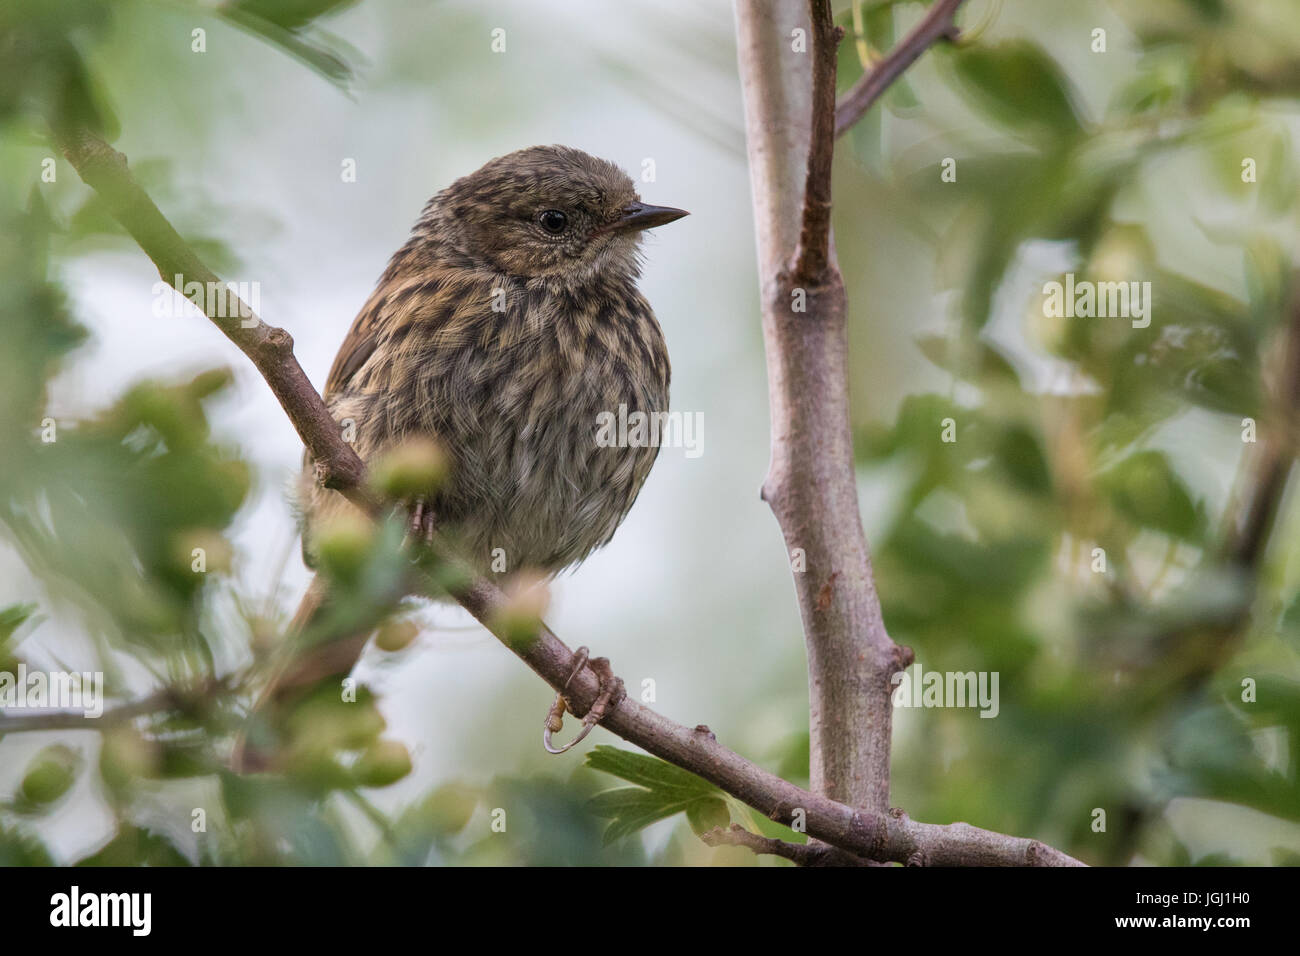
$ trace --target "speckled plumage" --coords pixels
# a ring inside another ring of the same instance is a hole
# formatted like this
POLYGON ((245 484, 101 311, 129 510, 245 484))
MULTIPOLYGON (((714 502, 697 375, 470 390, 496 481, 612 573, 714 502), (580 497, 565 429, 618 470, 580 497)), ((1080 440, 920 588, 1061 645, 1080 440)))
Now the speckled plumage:
MULTIPOLYGON (((607 543, 634 501, 658 453, 655 447, 600 447, 595 439, 599 412, 667 411, 670 370, 664 337, 648 303, 637 290, 639 228, 628 224, 640 204, 631 179, 612 164, 564 146, 529 148, 495 159, 429 201, 408 242, 397 252, 352 326, 329 375, 324 398, 336 420, 355 422, 355 448, 368 461, 403 438, 433 437, 451 459, 451 476, 431 504, 439 526, 455 537, 467 558, 486 571, 496 548, 503 549, 508 569, 555 573, 607 543), (563 212, 569 224, 562 235, 552 235, 538 218, 549 209, 563 212)), ((311 529, 332 509, 350 508, 339 496, 314 486, 309 458, 302 483, 309 552, 311 529)))

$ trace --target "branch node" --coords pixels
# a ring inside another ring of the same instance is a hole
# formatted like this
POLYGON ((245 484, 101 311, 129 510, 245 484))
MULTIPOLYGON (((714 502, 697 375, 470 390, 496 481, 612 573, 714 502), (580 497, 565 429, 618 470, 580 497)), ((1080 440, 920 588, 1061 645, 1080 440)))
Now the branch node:
POLYGON ((294 345, 294 341, 290 333, 281 328, 268 325, 265 340, 266 347, 280 354, 287 354, 292 352, 294 345))

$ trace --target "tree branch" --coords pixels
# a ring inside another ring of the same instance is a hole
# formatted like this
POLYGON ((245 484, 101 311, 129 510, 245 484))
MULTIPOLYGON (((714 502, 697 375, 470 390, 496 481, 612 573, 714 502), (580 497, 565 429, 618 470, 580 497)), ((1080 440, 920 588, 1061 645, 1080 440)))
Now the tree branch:
MULTIPOLYGON (((808 835, 872 860, 904 862, 921 854, 936 865, 956 864, 1047 865, 1082 865, 1065 854, 1037 843, 957 824, 948 827, 914 823, 901 814, 854 807, 798 788, 720 745, 706 727, 687 728, 625 697, 602 722, 602 726, 646 751, 702 777, 772 819, 787 824, 803 821, 808 835)), ((288 333, 260 325, 251 332, 211 317, 259 368, 292 420, 308 424, 298 430, 313 457, 331 463, 327 476, 338 490, 373 511, 378 502, 360 489, 365 467, 346 444, 320 398, 293 357, 288 333), (274 361, 267 361, 258 342, 272 340, 274 361)), ((124 158, 95 136, 81 130, 65 145, 65 155, 91 187, 110 200, 110 209, 164 275, 183 262, 182 275, 215 277, 196 257, 131 177, 124 158)), ((589 667, 572 676, 575 656, 543 623, 528 640, 521 640, 506 623, 511 601, 493 582, 479 579, 453 589, 453 596, 555 690, 564 686, 578 716, 589 710, 599 692, 598 680, 589 667)))
POLYGON ((800 285, 818 287, 825 282, 830 259, 831 180, 834 144, 835 98, 838 44, 844 31, 835 24, 829 0, 808 0, 812 31, 812 103, 810 144, 805 184, 801 234, 795 258, 794 281, 800 285))
POLYGON ((58 730, 88 730, 97 731, 122 724, 144 715, 163 711, 186 709, 213 692, 226 689, 223 682, 211 681, 201 688, 188 690, 175 687, 165 687, 138 700, 124 703, 107 709, 97 718, 88 718, 82 710, 39 711, 32 713, 13 714, 0 710, 0 739, 10 733, 58 730))
POLYGON ((800 866, 809 867, 832 865, 870 866, 871 862, 858 857, 845 858, 843 851, 824 843, 796 844, 755 834, 738 824, 733 823, 727 830, 717 826, 699 836, 706 845, 713 847, 726 845, 746 847, 757 855, 774 855, 791 861, 800 866))
POLYGON ((964 0, 937 0, 914 29, 895 46, 885 58, 860 78, 840 100, 835 110, 834 134, 837 139, 860 119, 889 87, 923 52, 940 39, 955 40, 959 33, 955 23, 955 13, 964 0))
POLYGON ((772 430, 771 463, 761 491, 782 529, 788 554, 803 558, 794 574, 809 662, 812 789, 842 802, 883 813, 889 808, 889 767, 892 712, 890 676, 908 665, 911 653, 894 645, 885 630, 858 508, 850 424, 845 293, 829 238, 830 218, 820 216, 820 198, 806 202, 798 185, 817 180, 833 149, 829 101, 814 102, 816 78, 834 65, 834 44, 814 43, 814 61, 790 48, 788 34, 807 14, 796 0, 741 0, 736 5, 739 54, 755 212, 772 430), (829 254, 819 282, 807 289, 791 270, 799 243, 808 248, 826 246, 829 254), (811 221, 823 232, 813 238, 799 227, 811 221))
MULTIPOLYGON (((627 697, 601 722, 601 726, 667 761, 695 773, 775 821, 790 826, 801 820, 810 836, 870 860, 933 865, 1072 866, 1084 864, 1037 841, 1006 836, 959 823, 946 826, 917 823, 898 810, 883 812, 855 808, 795 786, 722 746, 707 728, 682 726, 627 697)), ((504 596, 492 583, 480 579, 454 595, 458 601, 553 687, 559 689, 573 671, 574 655, 544 624, 530 641, 515 640, 501 625, 504 596)), ((565 692, 580 717, 591 706, 599 692, 599 683, 589 668, 581 670, 565 692)))
POLYGON ((1264 434, 1256 453, 1248 457, 1246 466, 1251 476, 1245 499, 1230 524, 1222 551, 1223 558, 1251 572, 1257 571, 1267 545, 1283 495, 1288 485, 1296 454, 1297 430, 1300 417, 1300 272, 1291 281, 1287 319, 1273 351, 1272 381, 1266 384, 1265 419, 1260 430, 1264 434))
MULTIPOLYGON (((739 55, 755 213, 772 426, 772 458, 762 492, 779 522, 789 553, 803 552, 805 570, 794 573, 808 653, 810 693, 811 777, 816 794, 859 807, 857 825, 866 821, 882 844, 866 857, 923 865, 1011 863, 1016 866, 1074 861, 1037 841, 990 835, 961 823, 946 827, 913 823, 901 811, 889 809, 889 769, 892 721, 891 676, 911 663, 911 651, 896 646, 886 633, 858 506, 849 415, 846 296, 829 237, 829 174, 834 132, 823 81, 834 74, 835 44, 826 40, 827 5, 812 0, 814 62, 786 52, 785 35, 801 16, 793 0, 737 0, 736 9, 739 55), (817 253, 823 247, 828 255, 812 289, 799 287, 817 253), (792 189, 802 166, 807 194, 792 189), (802 224, 796 246, 794 224, 802 224)), ((878 78, 887 86, 916 56, 899 54, 878 78)), ((851 850, 847 835, 837 831, 828 842, 851 850)), ((957 2, 941 0, 940 15, 950 18, 957 2)), ((808 834, 821 840, 824 829, 808 825, 808 834)))
POLYGON ((326 487, 338 490, 366 512, 374 514, 379 504, 362 483, 365 467, 352 448, 340 438, 340 430, 295 357, 292 338, 285 330, 267 325, 197 257, 130 174, 125 156, 86 129, 61 130, 55 135, 60 149, 85 182, 101 196, 110 212, 154 262, 161 278, 184 296, 186 283, 198 282, 208 291, 221 290, 222 294, 205 294, 201 302, 194 302, 254 364, 277 397, 305 445, 316 454, 317 479, 326 487))

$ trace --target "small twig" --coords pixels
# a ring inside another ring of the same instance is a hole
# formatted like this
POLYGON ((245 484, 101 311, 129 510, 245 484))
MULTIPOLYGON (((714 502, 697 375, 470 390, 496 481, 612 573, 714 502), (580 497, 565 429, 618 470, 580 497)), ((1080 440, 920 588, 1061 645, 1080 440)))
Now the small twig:
POLYGON ((791 861, 800 866, 811 867, 834 865, 869 866, 870 861, 847 854, 829 845, 820 843, 796 844, 756 834, 733 822, 727 830, 717 826, 699 836, 706 845, 713 847, 727 845, 744 847, 759 855, 774 855, 791 861))
POLYGON ((940 39, 955 40, 959 32, 954 21, 956 11, 964 0, 937 0, 914 29, 905 37, 872 69, 864 74, 840 100, 835 110, 834 134, 837 139, 863 116, 880 97, 923 52, 940 39))
POLYGON ((221 681, 212 681, 198 688, 186 690, 173 687, 164 688, 138 700, 124 703, 107 709, 98 717, 88 717, 83 710, 43 710, 33 713, 15 714, 0 709, 0 737, 10 733, 58 730, 88 730, 97 731, 122 724, 144 715, 158 712, 184 709, 214 691, 226 688, 221 681))
POLYGON ((802 224, 793 273, 795 283, 819 287, 826 279, 829 266, 829 241, 831 209, 831 178, 834 146, 835 104, 836 50, 844 31, 834 23, 829 0, 809 0, 812 34, 813 77, 811 115, 811 135, 803 203, 802 224))
POLYGON ((1247 456, 1247 465, 1252 477, 1245 499, 1233 518, 1222 549, 1222 558, 1248 570, 1255 570, 1263 557, 1284 492, 1287 487, 1296 455, 1297 424, 1300 419, 1300 272, 1291 282, 1287 321, 1275 350, 1274 380, 1267 386, 1263 436, 1254 455, 1247 456))

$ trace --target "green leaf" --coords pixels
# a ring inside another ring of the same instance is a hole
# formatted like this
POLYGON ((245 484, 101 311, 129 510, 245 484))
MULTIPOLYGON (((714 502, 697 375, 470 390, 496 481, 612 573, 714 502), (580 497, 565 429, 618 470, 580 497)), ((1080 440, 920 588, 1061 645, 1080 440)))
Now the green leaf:
POLYGON ((586 766, 596 770, 614 775, 635 784, 652 789, 680 789, 703 795, 710 795, 722 792, 716 787, 694 774, 654 757, 600 744, 586 755, 586 766))
POLYGON ((41 866, 54 866, 54 861, 45 846, 37 836, 22 828, 7 828, 0 823, 0 867, 41 866))
POLYGON ((95 853, 78 861, 75 865, 88 867, 103 866, 190 866, 190 861, 166 835, 128 824, 122 828, 116 837, 95 853))
POLYGON ((695 775, 656 758, 601 745, 588 752, 586 764, 593 769, 612 774, 640 786, 613 789, 596 795, 588 804, 595 815, 612 819, 603 836, 603 843, 608 844, 678 813, 685 813, 692 828, 699 833, 717 826, 726 826, 730 821, 722 791, 695 775))
POLYGON ((602 842, 607 845, 638 831, 658 821, 688 810, 692 803, 701 798, 684 798, 665 791, 654 791, 637 788, 620 788, 596 795, 589 802, 590 811, 600 817, 610 818, 611 822, 604 833, 602 842))
POLYGON ((730 814, 725 802, 720 799, 703 799, 691 804, 686 811, 687 820, 693 831, 698 835, 705 833, 715 828, 727 828, 730 823, 730 814))
POLYGON ((1173 469, 1165 455, 1157 451, 1149 450, 1133 454, 1099 476, 1099 486, 1110 495, 1117 510, 1137 524, 1183 539, 1194 539, 1205 524, 1204 510, 1194 502, 1189 491, 1173 469))
POLYGON ((414 866, 425 865, 434 849, 447 839, 462 831, 469 821, 481 799, 480 791, 465 784, 452 782, 442 785, 406 809, 392 824, 392 843, 384 842, 377 846, 371 862, 386 865, 396 864, 414 866))
POLYGON ((286 30, 299 30, 307 26, 315 19, 355 5, 356 0, 232 0, 221 7, 221 12, 227 15, 236 10, 260 17, 286 30))
POLYGON ((1066 78, 1058 65, 1037 45, 1021 40, 1004 42, 995 46, 978 45, 963 49, 950 56, 956 75, 972 98, 992 116, 1004 124, 1024 130, 1057 136, 1077 134, 1081 128, 1066 78))
POLYGON ((244 2, 223 4, 217 11, 227 21, 289 54, 332 83, 346 91, 354 77, 354 71, 347 58, 357 59, 358 55, 338 38, 313 28, 312 20, 332 8, 349 4, 353 0, 323 0, 288 3, 265 0, 244 0, 244 2))
POLYGON ((19 603, 0 609, 0 646, 4 645, 21 625, 30 618, 37 608, 36 603, 19 603))

